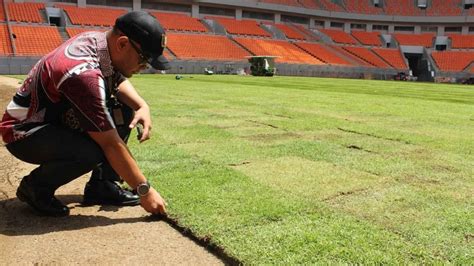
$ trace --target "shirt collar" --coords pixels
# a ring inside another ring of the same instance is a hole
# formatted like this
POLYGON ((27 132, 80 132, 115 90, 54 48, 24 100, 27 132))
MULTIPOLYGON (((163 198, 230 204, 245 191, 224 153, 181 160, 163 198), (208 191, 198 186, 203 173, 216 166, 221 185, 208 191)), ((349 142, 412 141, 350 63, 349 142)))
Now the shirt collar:
POLYGON ((103 75, 106 77, 112 76, 114 74, 114 70, 112 64, 112 63, 108 49, 106 34, 106 32, 101 32, 98 37, 97 40, 97 48, 100 66, 103 75))

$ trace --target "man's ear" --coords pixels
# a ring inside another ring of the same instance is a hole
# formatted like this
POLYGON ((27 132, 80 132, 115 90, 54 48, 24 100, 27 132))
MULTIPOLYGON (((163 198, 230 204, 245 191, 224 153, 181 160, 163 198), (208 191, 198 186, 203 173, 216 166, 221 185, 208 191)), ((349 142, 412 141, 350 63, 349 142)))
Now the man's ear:
POLYGON ((119 36, 121 37, 117 38, 116 44, 117 46, 117 50, 119 51, 123 51, 121 50, 125 49, 128 44, 128 37, 126 36, 119 36))

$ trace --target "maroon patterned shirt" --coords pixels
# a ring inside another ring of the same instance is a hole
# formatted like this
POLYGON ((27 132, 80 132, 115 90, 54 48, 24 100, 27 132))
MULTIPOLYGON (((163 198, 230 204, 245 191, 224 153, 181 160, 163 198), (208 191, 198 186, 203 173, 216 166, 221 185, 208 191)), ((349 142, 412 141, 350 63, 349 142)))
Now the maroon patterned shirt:
POLYGON ((65 114, 72 110, 78 122, 78 127, 85 131, 105 131, 115 128, 110 114, 105 104, 110 95, 110 88, 115 88, 126 79, 119 73, 113 70, 107 46, 106 34, 102 32, 86 32, 69 40, 45 56, 34 66, 8 106, 0 123, 0 132, 5 143, 10 143, 26 137, 48 124, 63 124, 65 114))

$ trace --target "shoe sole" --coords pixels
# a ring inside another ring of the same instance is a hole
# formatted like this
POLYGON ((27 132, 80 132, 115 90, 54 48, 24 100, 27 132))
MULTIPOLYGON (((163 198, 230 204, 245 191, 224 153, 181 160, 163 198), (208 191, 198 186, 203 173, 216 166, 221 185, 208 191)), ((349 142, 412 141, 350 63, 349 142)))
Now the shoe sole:
POLYGON ((68 212, 63 214, 59 213, 49 213, 39 210, 28 197, 28 196, 19 189, 18 189, 16 193, 17 198, 21 201, 24 202, 26 202, 35 212, 37 214, 40 216, 60 217, 67 216, 69 215, 69 210, 68 212))

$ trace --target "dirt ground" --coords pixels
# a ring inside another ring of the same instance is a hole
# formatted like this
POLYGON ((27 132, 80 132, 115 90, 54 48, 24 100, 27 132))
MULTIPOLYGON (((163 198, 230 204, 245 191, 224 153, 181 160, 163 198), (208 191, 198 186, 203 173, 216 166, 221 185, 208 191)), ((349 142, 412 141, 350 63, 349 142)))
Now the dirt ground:
MULTIPOLYGON (((18 200, 15 195, 16 189, 22 177, 30 172, 35 166, 21 162, 9 154, 4 145, 0 146, 0 265, 33 264, 57 264, 61 265, 77 264, 136 265, 140 264, 171 265, 221 265, 225 263, 220 259, 172 226, 172 222, 151 218, 141 207, 81 206, 83 188, 88 178, 84 176, 64 186, 58 190, 57 195, 60 200, 71 208, 70 216, 61 218, 41 217, 36 216, 26 204, 18 200)), ((19 85, 18 80, 0 76, 0 112, 3 116, 4 110, 19 85)))

